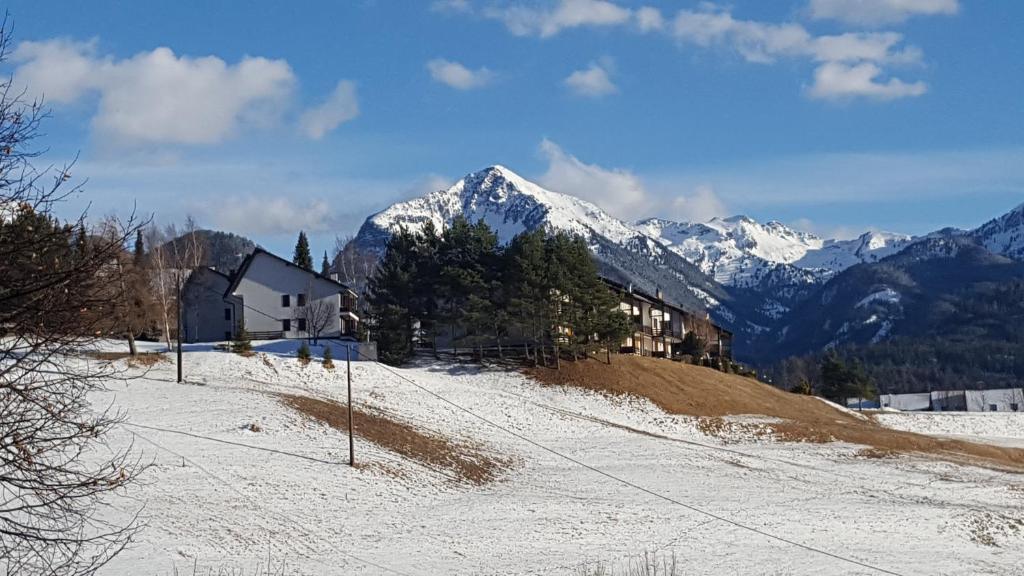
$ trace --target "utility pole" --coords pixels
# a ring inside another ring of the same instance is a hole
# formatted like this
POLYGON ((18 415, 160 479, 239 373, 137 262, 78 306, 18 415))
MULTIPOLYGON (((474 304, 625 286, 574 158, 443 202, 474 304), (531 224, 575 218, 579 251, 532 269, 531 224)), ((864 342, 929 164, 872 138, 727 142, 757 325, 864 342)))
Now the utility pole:
POLYGON ((351 359, 351 342, 346 347, 347 394, 348 396, 348 424, 349 442, 350 466, 354 466, 354 447, 353 424, 352 395, 351 359))
POLYGON ((181 281, 179 277, 177 283, 177 370, 177 382, 180 383, 183 381, 182 350, 182 316, 183 312, 182 308, 181 281))

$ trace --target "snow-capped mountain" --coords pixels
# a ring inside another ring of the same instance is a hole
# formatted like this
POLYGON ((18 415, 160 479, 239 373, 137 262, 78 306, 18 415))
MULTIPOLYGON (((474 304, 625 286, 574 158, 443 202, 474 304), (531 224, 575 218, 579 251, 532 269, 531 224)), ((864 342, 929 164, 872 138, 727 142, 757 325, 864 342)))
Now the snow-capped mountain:
POLYGON ((868 232, 853 240, 825 240, 813 234, 796 230, 776 221, 761 224, 746 216, 736 216, 725 219, 716 218, 706 223, 675 222, 652 218, 636 223, 638 229, 659 240, 673 251, 683 256, 722 284, 741 287, 755 287, 769 282, 774 285, 818 283, 855 264, 874 261, 899 251, 912 240, 907 236, 882 232, 868 232))
POLYGON ((1024 203, 1002 216, 990 221, 969 233, 975 239, 989 251, 1018 260, 1024 260, 1024 203))
POLYGON ((429 220, 440 230, 460 215, 473 222, 482 220, 496 231, 501 242, 507 242, 517 234, 529 230, 564 231, 580 235, 587 239, 605 275, 650 292, 660 288, 671 299, 681 305, 696 309, 709 308, 726 324, 737 315, 729 308, 730 295, 723 287, 709 278, 682 256, 671 251, 656 239, 609 215, 590 202, 542 188, 502 166, 493 166, 466 176, 447 189, 393 205, 367 219, 355 238, 356 245, 369 250, 382 250, 389 236, 401 227, 417 232, 429 220))

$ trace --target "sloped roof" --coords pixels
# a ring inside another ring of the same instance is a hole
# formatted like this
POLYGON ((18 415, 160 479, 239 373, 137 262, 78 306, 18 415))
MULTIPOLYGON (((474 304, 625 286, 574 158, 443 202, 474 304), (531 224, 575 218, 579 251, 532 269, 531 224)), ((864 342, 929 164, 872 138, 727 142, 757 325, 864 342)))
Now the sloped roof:
POLYGON ((346 285, 338 281, 313 271, 302 268, 290 261, 274 254, 259 247, 257 247, 254 251, 245 258, 238 270, 234 275, 225 293, 225 297, 232 294, 240 281, 245 275, 255 257, 262 254, 270 257, 290 267, 295 268, 312 276, 317 279, 329 282, 350 293, 354 296, 358 295, 346 285))

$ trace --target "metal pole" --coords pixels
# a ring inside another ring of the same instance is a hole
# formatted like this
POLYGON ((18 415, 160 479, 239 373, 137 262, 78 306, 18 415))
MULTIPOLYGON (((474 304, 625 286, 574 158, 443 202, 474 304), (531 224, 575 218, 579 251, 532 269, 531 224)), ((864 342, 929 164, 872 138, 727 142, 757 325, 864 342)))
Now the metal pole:
POLYGON ((353 426, 352 393, 351 362, 351 343, 346 348, 347 389, 348 393, 348 426, 349 440, 350 466, 354 466, 354 445, 353 426))
POLYGON ((177 382, 180 383, 183 381, 182 350, 182 316, 183 312, 182 308, 181 287, 181 282, 178 278, 177 287, 177 307, 178 311, 177 318, 177 382))

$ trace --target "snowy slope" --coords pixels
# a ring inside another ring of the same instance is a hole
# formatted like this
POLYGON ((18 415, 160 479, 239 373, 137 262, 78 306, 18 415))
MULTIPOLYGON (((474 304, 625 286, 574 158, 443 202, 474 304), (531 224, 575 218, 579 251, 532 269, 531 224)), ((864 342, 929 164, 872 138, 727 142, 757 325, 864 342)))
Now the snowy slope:
MULTIPOLYGON (((828 576, 873 573, 832 558, 760 536, 617 483, 494 428, 421 391, 380 366, 359 361, 353 366, 355 402, 393 414, 418 428, 475 443, 490 452, 516 459, 516 465, 490 485, 456 484, 440 472, 357 438, 357 469, 344 465, 348 443, 342 432, 305 419, 275 400, 275 391, 344 399, 344 374, 313 364, 303 368, 279 343, 255 343, 259 354, 251 359, 194 346, 185 353, 187 384, 174 384, 174 364, 160 363, 141 379, 110 382, 110 392, 95 397, 96 405, 127 410, 128 423, 146 427, 120 428, 114 443, 133 442, 154 465, 108 513, 126 517, 140 509, 146 528, 123 554, 99 573, 104 576, 191 574, 195 562, 201 574, 250 574, 269 557, 289 575, 388 574, 368 561, 403 574, 579 574, 584 562, 618 566, 646 551, 675 556, 686 574, 814 574, 828 576)), ((655 492, 767 532, 903 574, 1016 574, 1024 570, 1024 539, 1010 527, 1024 518, 1018 475, 915 458, 862 458, 857 445, 775 442, 756 434, 735 433, 724 439, 703 434, 693 418, 666 414, 646 401, 535 383, 518 373, 436 363, 396 370, 397 374, 537 442, 655 492)), ((757 419, 735 417, 741 432, 757 419)))
POLYGON ((645 219, 636 224, 636 228, 658 239, 672 250, 685 257, 719 282, 731 286, 754 287, 769 282, 776 284, 818 283, 855 264, 874 261, 899 251, 912 240, 907 236, 882 232, 868 232, 853 240, 824 240, 812 234, 795 230, 776 221, 762 224, 746 216, 735 216, 727 219, 716 218, 706 223, 675 222, 661 219, 645 219))
POLYGON ((381 251, 390 235, 402 227, 415 232, 430 220, 439 231, 459 215, 473 222, 482 220, 497 232, 500 241, 504 243, 523 231, 541 229, 551 232, 562 231, 580 235, 587 239, 604 275, 652 293, 659 288, 675 303, 694 309, 711 309, 722 323, 737 315, 729 307, 730 294, 682 256, 671 251, 657 240, 611 216, 593 204, 568 195, 544 189, 502 166, 493 166, 466 176, 447 189, 393 205, 367 219, 354 240, 361 248, 381 251))
POLYGON ((403 227, 411 231, 417 231, 429 220, 440 230, 455 217, 460 215, 472 222, 483 220, 497 232, 500 241, 504 243, 523 231, 544 228, 550 231, 565 231, 589 237, 596 233, 619 244, 635 236, 636 232, 622 222, 610 216, 593 204, 565 194, 549 191, 527 180, 505 167, 496 165, 466 176, 447 189, 434 192, 423 197, 396 204, 368 218, 358 236, 371 240, 388 235, 403 227))
POLYGON ((977 240, 990 251, 1018 260, 1024 260, 1024 204, 1022 204, 1006 214, 994 219, 970 232, 971 236, 977 240))

